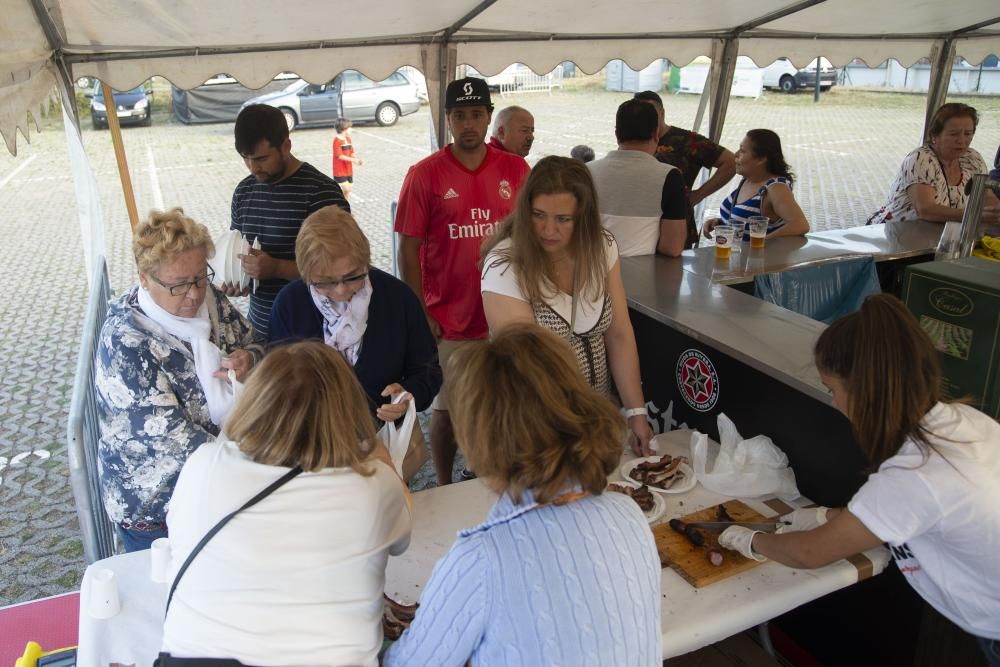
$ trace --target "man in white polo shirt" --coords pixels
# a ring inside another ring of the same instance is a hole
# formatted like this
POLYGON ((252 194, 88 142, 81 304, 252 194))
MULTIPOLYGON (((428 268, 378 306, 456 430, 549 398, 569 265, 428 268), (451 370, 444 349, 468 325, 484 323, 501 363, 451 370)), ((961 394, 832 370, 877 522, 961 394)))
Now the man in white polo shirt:
POLYGON ((615 132, 619 149, 608 152, 607 157, 587 163, 595 182, 602 223, 615 236, 622 257, 659 253, 668 256, 678 256, 683 251, 687 233, 686 227, 687 205, 684 183, 680 171, 671 165, 661 163, 654 156, 658 142, 658 119, 655 109, 647 103, 634 99, 623 102, 617 110, 615 132))

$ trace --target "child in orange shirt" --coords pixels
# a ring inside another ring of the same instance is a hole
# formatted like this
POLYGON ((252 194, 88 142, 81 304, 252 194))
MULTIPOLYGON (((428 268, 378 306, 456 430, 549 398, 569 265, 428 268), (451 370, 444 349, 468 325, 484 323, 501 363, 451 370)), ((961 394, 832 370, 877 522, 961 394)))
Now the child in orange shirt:
POLYGON ((363 161, 359 158, 354 156, 354 147, 348 131, 352 126, 352 121, 341 117, 336 123, 336 133, 333 143, 333 173, 334 179, 341 187, 344 197, 349 200, 353 184, 353 164, 362 165, 363 161))

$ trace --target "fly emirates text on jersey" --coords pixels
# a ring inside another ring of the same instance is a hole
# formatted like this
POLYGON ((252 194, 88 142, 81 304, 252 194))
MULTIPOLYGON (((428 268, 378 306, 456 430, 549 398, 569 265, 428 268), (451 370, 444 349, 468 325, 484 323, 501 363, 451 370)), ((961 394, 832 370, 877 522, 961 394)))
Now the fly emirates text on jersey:
POLYGON ((495 233, 501 221, 491 222, 491 209, 472 208, 469 212, 470 214, 470 224, 456 224, 452 223, 448 224, 449 236, 450 239, 483 238, 490 236, 495 233))

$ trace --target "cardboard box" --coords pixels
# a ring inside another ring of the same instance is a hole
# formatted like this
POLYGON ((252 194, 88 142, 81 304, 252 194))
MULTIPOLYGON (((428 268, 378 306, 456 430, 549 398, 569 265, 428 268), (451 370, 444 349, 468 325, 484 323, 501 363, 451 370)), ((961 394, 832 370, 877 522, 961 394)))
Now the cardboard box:
POLYGON ((903 299, 934 343, 940 354, 946 394, 951 398, 970 397, 977 408, 995 419, 1000 419, 1000 263, 973 257, 963 259, 933 262, 908 266, 904 280, 903 299))

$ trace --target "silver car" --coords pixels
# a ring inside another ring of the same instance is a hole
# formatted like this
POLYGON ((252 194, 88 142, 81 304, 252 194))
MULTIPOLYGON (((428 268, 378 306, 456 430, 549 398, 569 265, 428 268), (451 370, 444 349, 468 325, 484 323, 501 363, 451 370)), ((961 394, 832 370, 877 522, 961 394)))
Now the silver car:
POLYGON ((290 130, 300 127, 332 126, 341 117, 354 121, 374 121, 383 126, 392 126, 400 116, 416 112, 420 105, 417 86, 398 70, 382 82, 374 82, 355 70, 346 70, 326 84, 312 84, 300 79, 282 90, 253 98, 244 103, 244 107, 253 104, 265 104, 279 108, 283 113, 290 130))

